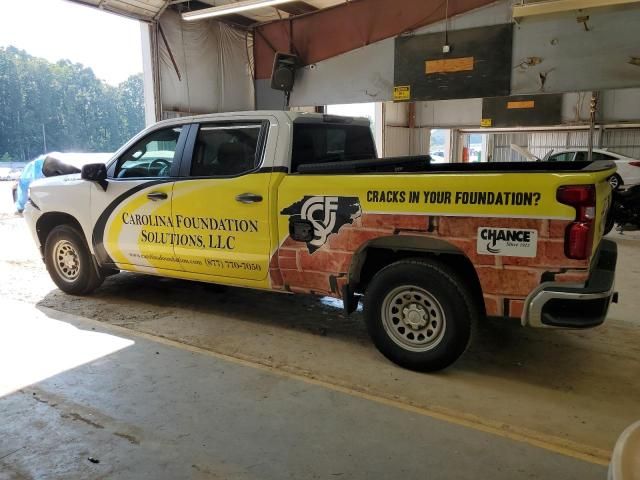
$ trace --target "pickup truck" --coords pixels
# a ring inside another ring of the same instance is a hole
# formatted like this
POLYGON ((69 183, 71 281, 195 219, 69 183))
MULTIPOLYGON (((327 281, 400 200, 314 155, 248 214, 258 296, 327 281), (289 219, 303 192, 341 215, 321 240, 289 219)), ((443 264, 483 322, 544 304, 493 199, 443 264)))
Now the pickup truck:
POLYGON ((431 164, 428 156, 378 159, 368 120, 351 118, 277 111, 218 114, 161 121, 137 135, 104 164, 85 164, 80 174, 60 176, 34 182, 24 214, 50 275, 58 287, 69 294, 86 295, 98 287, 106 276, 123 270, 175 278, 291 293, 331 296, 341 299, 348 314, 354 311, 362 300, 367 327, 374 344, 389 359, 411 370, 434 371, 451 365, 468 347, 473 326, 487 317, 517 318, 527 327, 587 328, 601 324, 615 295, 613 288, 617 246, 602 238, 612 192, 607 180, 616 170, 611 162, 431 164))

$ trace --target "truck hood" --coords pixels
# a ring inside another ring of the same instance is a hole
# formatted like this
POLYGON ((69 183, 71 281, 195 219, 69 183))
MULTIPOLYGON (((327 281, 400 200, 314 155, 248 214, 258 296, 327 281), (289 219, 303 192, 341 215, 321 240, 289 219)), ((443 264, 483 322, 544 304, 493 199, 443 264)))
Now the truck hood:
POLYGON ((37 189, 48 189, 62 186, 64 185, 77 184, 85 181, 81 179, 80 173, 73 173, 73 174, 53 176, 54 177, 46 177, 38 179, 31 183, 30 188, 35 191, 37 189))
POLYGON ((88 210, 90 198, 90 182, 80 178, 80 174, 72 174, 38 179, 31 184, 28 191, 30 200, 39 210, 46 211, 55 211, 72 212, 76 213, 88 210))

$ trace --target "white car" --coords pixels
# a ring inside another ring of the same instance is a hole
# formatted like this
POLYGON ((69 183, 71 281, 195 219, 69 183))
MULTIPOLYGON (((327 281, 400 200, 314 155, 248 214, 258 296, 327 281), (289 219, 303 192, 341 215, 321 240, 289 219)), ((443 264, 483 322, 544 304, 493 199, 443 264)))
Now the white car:
MULTIPOLYGON (((610 182, 613 188, 616 189, 622 186, 628 186, 640 184, 640 160, 630 158, 612 151, 605 149, 593 149, 592 160, 610 160, 614 161, 617 167, 617 173, 611 177, 610 182)), ((588 148, 576 148, 572 149, 553 150, 544 157, 543 161, 588 161, 588 148)))

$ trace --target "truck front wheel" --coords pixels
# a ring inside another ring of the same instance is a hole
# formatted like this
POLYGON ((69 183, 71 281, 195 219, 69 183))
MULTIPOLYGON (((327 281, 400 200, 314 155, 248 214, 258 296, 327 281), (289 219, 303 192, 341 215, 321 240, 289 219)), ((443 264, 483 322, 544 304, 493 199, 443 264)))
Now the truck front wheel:
POLYGON ((454 270, 440 262, 428 259, 414 259, 395 262, 379 271, 370 282, 365 294, 364 309, 367 328, 374 343, 381 353, 395 363, 406 368, 419 371, 433 371, 446 368, 460 357, 470 343, 471 329, 478 316, 478 310, 467 287, 454 270))
POLYGON ((104 278, 95 268, 89 250, 81 233, 69 225, 61 225, 54 228, 49 234, 45 243, 45 263, 50 276, 57 286, 66 293, 77 295, 82 295, 90 293, 102 284, 104 278))

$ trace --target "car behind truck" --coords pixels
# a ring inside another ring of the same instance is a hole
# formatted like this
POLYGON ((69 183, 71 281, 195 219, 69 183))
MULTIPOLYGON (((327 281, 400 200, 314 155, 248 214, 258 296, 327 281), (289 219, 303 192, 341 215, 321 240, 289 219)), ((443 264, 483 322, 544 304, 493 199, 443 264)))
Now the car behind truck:
POLYGON ((610 302, 614 299, 615 243, 602 239, 612 191, 607 181, 616 168, 608 162, 431 164, 428 157, 378 158, 367 120, 277 111, 210 115, 159 122, 124 145, 107 164, 86 165, 80 174, 51 178, 33 183, 25 216, 54 283, 63 291, 77 295, 89 294, 109 275, 125 270, 169 277, 294 293, 339 297, 350 314, 362 300, 368 330, 375 345, 387 357, 403 367, 425 371, 442 369, 455 361, 468 346, 473 325, 486 317, 519 318, 523 325, 537 327, 589 328, 603 323, 610 302))

